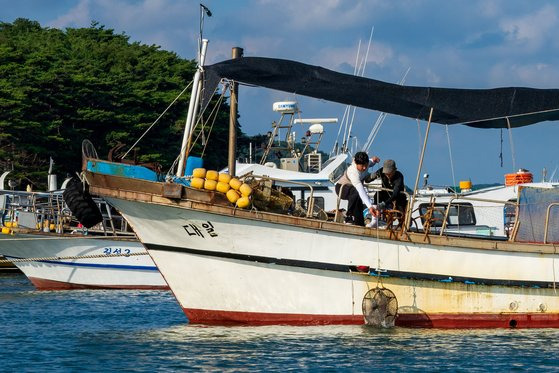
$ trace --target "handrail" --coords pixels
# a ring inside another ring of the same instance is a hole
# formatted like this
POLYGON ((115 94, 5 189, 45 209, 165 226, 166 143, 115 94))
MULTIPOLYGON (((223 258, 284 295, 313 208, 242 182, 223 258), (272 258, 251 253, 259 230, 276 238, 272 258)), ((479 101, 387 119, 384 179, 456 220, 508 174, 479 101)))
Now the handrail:
POLYGON ((545 225, 544 234, 544 239, 543 243, 545 244, 547 243, 547 239, 549 223, 550 212, 552 207, 559 206, 559 203, 557 202, 553 202, 548 205, 546 213, 545 225))
POLYGON ((439 235, 443 236, 445 230, 447 225, 447 221, 450 210, 451 205, 454 200, 458 199, 467 201, 471 201, 486 202, 507 205, 505 204, 517 205, 517 202, 505 201, 495 200, 464 196, 456 195, 451 197, 450 198, 446 208, 444 217, 439 235))

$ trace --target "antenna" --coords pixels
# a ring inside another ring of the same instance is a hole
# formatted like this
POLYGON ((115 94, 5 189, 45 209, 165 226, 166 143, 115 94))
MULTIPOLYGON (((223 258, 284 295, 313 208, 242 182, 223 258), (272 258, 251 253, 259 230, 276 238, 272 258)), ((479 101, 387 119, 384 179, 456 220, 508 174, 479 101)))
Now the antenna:
POLYGON ((212 15, 212 12, 206 6, 201 3, 200 4, 200 16, 199 29, 198 50, 198 60, 200 60, 200 56, 202 52, 201 49, 202 49, 203 31, 204 21, 204 17, 205 15, 209 17, 213 16, 212 15))

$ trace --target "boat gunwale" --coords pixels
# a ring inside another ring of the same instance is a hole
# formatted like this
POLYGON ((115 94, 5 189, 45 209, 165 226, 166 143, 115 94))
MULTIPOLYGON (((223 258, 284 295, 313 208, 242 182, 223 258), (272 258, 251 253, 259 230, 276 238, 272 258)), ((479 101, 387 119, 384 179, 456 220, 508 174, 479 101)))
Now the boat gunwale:
POLYGON ((489 240, 485 238, 441 236, 409 231, 399 235, 389 230, 369 228, 307 218, 253 210, 244 210, 232 206, 225 197, 215 192, 181 186, 181 199, 165 197, 165 185, 171 185, 175 187, 179 184, 127 178, 123 176, 102 174, 85 170, 84 174, 92 194, 128 200, 201 211, 219 215, 287 225, 336 233, 350 234, 370 238, 375 238, 397 242, 423 245, 443 246, 455 248, 502 251, 507 252, 519 252, 531 254, 558 254, 557 244, 530 243, 495 240, 489 240), (195 197, 204 197, 199 200, 195 197))

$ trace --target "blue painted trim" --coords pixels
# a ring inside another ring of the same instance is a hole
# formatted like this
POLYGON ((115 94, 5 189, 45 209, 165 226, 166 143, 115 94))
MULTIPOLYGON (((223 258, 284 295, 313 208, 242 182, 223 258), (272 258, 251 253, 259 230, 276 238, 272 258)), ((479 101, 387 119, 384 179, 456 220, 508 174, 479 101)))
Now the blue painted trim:
MULTIPOLYGON (((36 262, 52 264, 71 266, 78 267, 104 268, 116 269, 135 270, 154 271, 158 271, 158 268, 155 266, 143 266, 129 265, 107 264, 85 263, 74 263, 57 261, 41 260, 36 261, 36 262)), ((9 260, 10 259, 26 259, 28 258, 4 256, 9 260)))

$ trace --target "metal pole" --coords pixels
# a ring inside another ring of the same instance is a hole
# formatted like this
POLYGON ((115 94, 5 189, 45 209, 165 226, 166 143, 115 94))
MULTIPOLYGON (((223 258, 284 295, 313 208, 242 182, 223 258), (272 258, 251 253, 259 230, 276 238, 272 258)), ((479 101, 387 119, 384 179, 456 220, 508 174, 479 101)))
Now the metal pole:
POLYGON ((192 130, 193 123, 196 116, 197 109, 198 95, 201 85, 201 69, 205 61, 208 40, 203 38, 201 52, 197 70, 194 76, 190 101, 187 116, 181 149, 179 162, 177 168, 176 176, 180 177, 184 176, 185 161, 187 154, 187 149, 192 130))
MULTIPOLYGON (((236 130, 237 120, 238 104, 237 100, 238 96, 238 85, 233 81, 231 82, 230 109, 229 131, 228 152, 228 169, 231 176, 236 176, 236 130)), ((232 47, 232 59, 242 58, 243 53, 243 49, 239 47, 232 47)))
POLYGON ((410 202, 408 210, 406 213, 407 215, 405 221, 405 230, 409 229, 410 224, 411 216, 414 205, 421 172, 424 156, 430 128, 433 112, 433 108, 431 108, 427 125, 426 132, 424 139, 424 142, 420 157, 415 184, 413 191, 411 203, 410 202))

